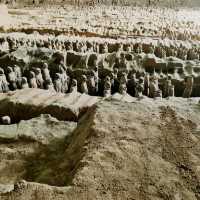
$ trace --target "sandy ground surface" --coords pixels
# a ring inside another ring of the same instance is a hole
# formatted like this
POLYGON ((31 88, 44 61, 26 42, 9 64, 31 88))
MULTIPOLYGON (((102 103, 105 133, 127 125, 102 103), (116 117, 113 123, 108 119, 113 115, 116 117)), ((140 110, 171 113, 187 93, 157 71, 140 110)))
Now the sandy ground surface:
MULTIPOLYGON (((22 139, 6 141, 4 137, 0 145, 2 160, 0 167, 1 181, 1 194, 0 199, 30 200, 57 199, 114 199, 134 199, 140 200, 148 199, 152 200, 165 199, 176 200, 180 199, 187 200, 196 200, 200 199, 199 192, 200 183, 199 170, 200 156, 199 152, 200 126, 199 128, 200 113, 199 98, 188 99, 174 98, 167 100, 154 100, 146 98, 140 101, 129 96, 122 96, 116 93, 111 99, 103 100, 90 107, 86 114, 80 119, 77 125, 70 135, 64 139, 59 143, 42 144, 39 136, 37 139, 27 140, 22 139), (13 162, 16 167, 12 167, 12 173, 8 173, 9 168, 5 168, 6 162, 9 167, 13 162), (27 181, 19 181, 23 179, 27 181)), ((32 119, 32 123, 29 119, 30 128, 39 119, 32 119)), ((53 128, 57 129, 65 122, 60 122, 53 128)))

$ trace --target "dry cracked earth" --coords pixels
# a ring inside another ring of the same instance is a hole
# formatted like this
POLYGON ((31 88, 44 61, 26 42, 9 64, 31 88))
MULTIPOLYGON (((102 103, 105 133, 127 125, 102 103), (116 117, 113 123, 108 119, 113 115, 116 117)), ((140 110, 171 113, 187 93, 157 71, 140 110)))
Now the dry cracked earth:
POLYGON ((96 98, 81 94, 73 95, 63 95, 57 96, 53 93, 47 92, 41 97, 42 90, 34 89, 16 91, 1 96, 0 105, 0 114, 11 114, 13 121, 11 125, 0 125, 0 200, 36 200, 53 199, 73 200, 98 199, 157 200, 161 199, 180 200, 200 200, 200 150, 199 146, 200 134, 200 109, 199 98, 186 99, 176 98, 157 100, 146 98, 140 101, 127 95, 123 96, 116 94, 108 99, 96 98), (85 100, 87 104, 80 104, 85 100), (45 95, 48 100, 44 101, 45 95), (51 101, 51 107, 48 106, 51 101), (23 116, 27 116, 26 120, 23 116))

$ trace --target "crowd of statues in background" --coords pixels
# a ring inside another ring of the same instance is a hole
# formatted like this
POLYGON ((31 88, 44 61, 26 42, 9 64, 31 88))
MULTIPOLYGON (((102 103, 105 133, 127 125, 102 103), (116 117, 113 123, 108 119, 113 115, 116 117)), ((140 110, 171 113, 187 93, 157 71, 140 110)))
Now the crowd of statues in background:
POLYGON ((200 60, 200 45, 194 45, 187 47, 181 44, 179 46, 174 44, 168 45, 163 44, 158 42, 156 45, 152 43, 148 44, 145 44, 141 42, 135 43, 125 43, 120 42, 115 44, 101 41, 91 41, 77 40, 73 41, 69 39, 62 40, 49 38, 47 39, 29 39, 31 38, 26 39, 22 38, 6 37, 0 37, 0 52, 5 50, 9 50, 11 52, 21 47, 46 48, 57 51, 65 52, 68 51, 73 51, 81 53, 96 53, 101 54, 105 53, 120 52, 125 51, 130 53, 134 53, 141 54, 141 53, 152 54, 159 58, 175 57, 184 60, 200 60))
MULTIPOLYGON (((29 11, 26 16, 17 14, 12 14, 12 17, 21 23, 13 23, 8 26, 11 31, 31 33, 29 32, 36 30, 42 33, 61 33, 73 35, 76 34, 81 36, 84 35, 87 37, 93 35, 93 36, 114 37, 134 37, 138 36, 140 37, 167 38, 173 40, 189 41, 188 40, 200 41, 199 14, 199 10, 195 9, 191 10, 186 8, 176 9, 169 9, 165 7, 159 8, 136 6, 137 7, 129 6, 110 6, 102 5, 93 7, 87 6, 72 6, 68 5, 64 6, 55 6, 55 2, 51 0, 53 2, 37 8, 29 8, 29 11)), ((167 2, 173 2, 171 0, 167 2)), ((80 1, 81 3, 86 1, 80 1)), ((140 3, 139 0, 136 2, 140 3)))
MULTIPOLYGON (((142 98, 146 96, 153 98, 171 97, 176 96, 174 86, 172 83, 172 77, 169 75, 163 78, 163 77, 155 72, 151 74, 144 72, 136 73, 133 71, 127 72, 119 71, 117 67, 105 77, 99 77, 98 65, 94 66, 92 71, 91 69, 88 74, 81 74, 79 78, 75 79, 73 75, 73 70, 67 67, 61 62, 59 66, 58 71, 53 74, 50 71, 46 62, 41 68, 34 68, 24 75, 20 67, 16 65, 12 67, 7 67, 5 71, 0 67, 0 92, 5 93, 9 91, 13 91, 17 89, 36 88, 44 89, 60 93, 74 93, 78 92, 95 96, 101 96, 108 97, 113 94, 117 92, 123 95, 128 94, 134 97, 142 98)), ((187 76, 184 82, 183 80, 184 88, 183 97, 188 98, 191 96, 193 88, 193 83, 194 81, 192 76, 187 76)))

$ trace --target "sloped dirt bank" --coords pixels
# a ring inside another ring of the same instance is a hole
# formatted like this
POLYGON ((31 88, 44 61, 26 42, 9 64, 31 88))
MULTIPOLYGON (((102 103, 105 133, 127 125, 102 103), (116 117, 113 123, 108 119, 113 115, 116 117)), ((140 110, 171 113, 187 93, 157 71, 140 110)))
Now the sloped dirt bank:
POLYGON ((45 183, 44 177, 50 177, 52 186, 54 181, 59 180, 60 186, 66 187, 57 187, 25 181, 21 185, 11 192, 1 195, 1 199, 14 199, 18 200, 29 199, 92 199, 137 199, 142 200, 146 199, 151 200, 166 199, 175 200, 179 199, 190 200, 200 199, 199 194, 200 180, 199 173, 200 153, 199 145, 200 134, 199 130, 200 111, 200 107, 197 100, 186 100, 181 99, 176 99, 157 101, 146 99, 140 102, 136 101, 129 103, 122 102, 115 100, 107 101, 103 101, 97 105, 92 107, 87 113, 79 122, 71 137, 69 145, 61 151, 57 151, 57 156, 51 158, 51 153, 45 153, 50 156, 48 161, 39 163, 42 159, 42 152, 38 159, 40 168, 37 168, 37 161, 36 156, 32 161, 34 167, 27 173, 35 175, 28 180, 33 181, 44 180, 40 182, 45 183))

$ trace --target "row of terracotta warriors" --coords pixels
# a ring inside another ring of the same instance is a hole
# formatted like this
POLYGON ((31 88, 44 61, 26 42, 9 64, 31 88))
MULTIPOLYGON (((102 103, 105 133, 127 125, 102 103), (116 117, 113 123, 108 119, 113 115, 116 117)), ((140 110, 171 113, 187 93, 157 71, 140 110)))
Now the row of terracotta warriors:
POLYGON ((144 53, 148 54, 149 53, 154 55, 160 58, 164 58, 172 56, 172 57, 176 57, 183 60, 200 60, 200 49, 198 46, 186 47, 183 45, 178 46, 174 45, 169 45, 171 46, 160 44, 156 45, 152 44, 135 43, 124 44, 122 43, 110 44, 106 42, 104 43, 80 41, 75 41, 65 40, 59 41, 61 40, 45 40, 39 39, 41 40, 22 39, 18 39, 7 37, 9 38, 0 38, 0 43, 1 51, 14 51, 21 47, 46 48, 57 51, 63 51, 61 52, 69 51, 73 51, 83 53, 89 52, 91 53, 93 52, 102 54, 105 53, 120 52, 125 51, 131 53, 137 53, 139 54, 144 53))
MULTIPOLYGON (((27 72, 25 77, 20 67, 16 65, 13 67, 7 67, 6 72, 0 67, 0 92, 7 92, 11 90, 30 88, 36 88, 45 89, 61 93, 75 92, 79 92, 91 95, 98 95, 102 96, 107 97, 114 93, 119 92, 120 94, 124 94, 128 93, 132 96, 141 97, 144 95, 148 96, 152 98, 161 97, 166 97, 175 96, 175 91, 174 86, 172 83, 172 77, 169 75, 161 80, 159 76, 154 73, 150 75, 144 72, 142 73, 138 73, 130 72, 129 74, 125 72, 119 72, 117 68, 114 68, 113 72, 108 75, 104 77, 99 77, 98 69, 91 70, 87 75, 83 74, 76 79, 73 76, 73 70, 70 74, 67 67, 59 66, 59 70, 52 75, 51 74, 47 64, 45 62, 42 68, 35 68, 27 72)), ((183 97, 191 97, 194 81, 192 76, 188 76, 183 83, 185 88, 183 93, 183 97)))

